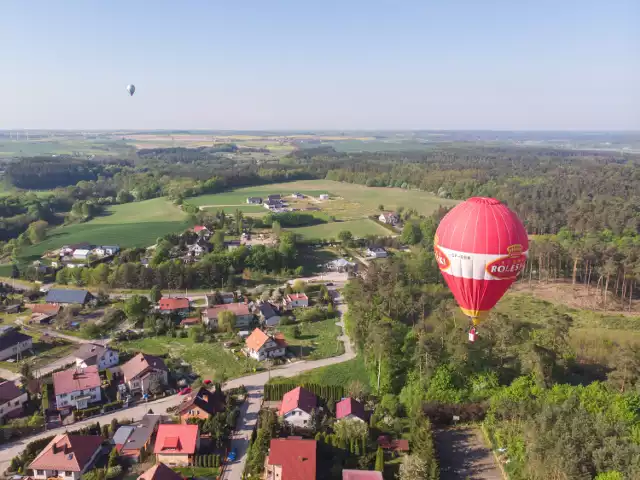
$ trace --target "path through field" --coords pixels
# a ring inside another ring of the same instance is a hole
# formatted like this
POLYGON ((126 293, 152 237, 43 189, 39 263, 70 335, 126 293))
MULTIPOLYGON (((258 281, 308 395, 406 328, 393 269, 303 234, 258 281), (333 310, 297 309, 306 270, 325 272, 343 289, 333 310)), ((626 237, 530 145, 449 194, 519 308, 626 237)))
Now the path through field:
POLYGON ((441 475, 441 480, 504 480, 501 471, 497 465, 493 453, 486 445, 480 429, 475 427, 453 427, 436 431, 436 445, 440 461, 441 475))

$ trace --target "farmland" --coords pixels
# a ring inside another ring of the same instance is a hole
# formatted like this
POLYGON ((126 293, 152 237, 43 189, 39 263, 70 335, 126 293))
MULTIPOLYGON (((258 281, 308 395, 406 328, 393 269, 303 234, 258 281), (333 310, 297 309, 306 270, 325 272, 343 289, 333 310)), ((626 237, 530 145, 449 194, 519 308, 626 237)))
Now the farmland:
POLYGON ((187 228, 186 222, 186 215, 178 208, 163 198, 159 198, 150 200, 119 205, 108 208, 105 214, 86 223, 63 226, 53 229, 46 240, 38 244, 28 247, 21 252, 21 260, 32 260, 38 258, 46 251, 55 249, 65 244, 83 242, 98 244, 117 244, 124 248, 137 247, 144 247, 154 244, 158 237, 171 232, 178 232, 187 228))

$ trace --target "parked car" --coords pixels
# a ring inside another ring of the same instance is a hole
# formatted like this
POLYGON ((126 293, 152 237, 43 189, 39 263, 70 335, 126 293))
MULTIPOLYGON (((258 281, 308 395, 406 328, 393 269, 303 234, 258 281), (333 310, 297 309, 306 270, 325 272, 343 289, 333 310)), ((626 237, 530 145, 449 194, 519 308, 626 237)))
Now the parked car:
POLYGON ((184 387, 179 393, 179 395, 185 395, 191 392, 193 390, 189 387, 184 387))
POLYGON ((325 283, 325 286, 332 286, 335 284, 332 282, 329 282, 325 283))
POLYGON ((227 462, 233 462, 236 460, 237 454, 237 449, 235 448, 233 448, 228 455, 227 460, 227 462))

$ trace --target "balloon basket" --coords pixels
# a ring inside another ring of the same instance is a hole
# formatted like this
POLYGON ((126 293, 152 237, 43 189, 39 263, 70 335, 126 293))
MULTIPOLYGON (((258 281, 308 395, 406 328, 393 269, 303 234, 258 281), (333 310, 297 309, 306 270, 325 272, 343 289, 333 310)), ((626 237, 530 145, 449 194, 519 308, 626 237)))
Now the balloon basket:
POLYGON ((475 342, 477 337, 477 332, 474 326, 473 328, 471 328, 468 334, 468 338, 471 343, 475 342))

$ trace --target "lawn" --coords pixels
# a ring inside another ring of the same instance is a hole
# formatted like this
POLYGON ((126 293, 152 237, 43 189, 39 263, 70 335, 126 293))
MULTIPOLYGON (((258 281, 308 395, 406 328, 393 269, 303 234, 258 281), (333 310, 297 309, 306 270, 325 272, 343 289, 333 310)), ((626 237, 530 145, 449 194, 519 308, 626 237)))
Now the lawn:
POLYGON ((352 381, 358 381, 365 386, 369 385, 369 377, 365 368, 364 362, 360 356, 354 359, 341 363, 311 370, 303 373, 294 377, 277 377, 271 379, 271 383, 314 383, 326 385, 341 385, 346 386, 352 381))
POLYGON ((206 211, 213 212, 220 210, 222 210, 228 215, 233 215, 236 210, 240 210, 244 214, 264 214, 268 213, 267 209, 261 206, 257 205, 248 205, 244 205, 228 206, 209 206, 202 208, 206 211))
POLYGON ((136 352, 142 352, 154 355, 168 354, 172 357, 181 359, 191 364, 194 370, 205 379, 226 379, 238 377, 248 373, 252 373, 258 365, 255 361, 242 356, 236 356, 229 351, 224 349, 220 343, 196 343, 190 338, 174 338, 163 336, 157 337, 148 337, 138 340, 119 342, 115 345, 120 349, 136 352))
POLYGON ((307 359, 317 359, 330 357, 340 355, 344 352, 344 345, 338 338, 341 333, 341 328, 335 324, 338 319, 329 319, 327 320, 310 323, 301 323, 297 325, 301 328, 301 335, 299 339, 294 338, 293 332, 295 325, 282 326, 278 328, 284 333, 286 341, 293 352, 297 355, 307 359))
POLYGON ((85 223, 58 227, 52 230, 45 241, 27 248, 22 251, 20 256, 21 260, 31 260, 39 258, 45 251, 55 249, 65 244, 85 242, 97 244, 114 244, 119 245, 123 248, 138 247, 144 247, 154 244, 157 238, 168 233, 181 231, 187 228, 186 220, 187 216, 178 208, 165 199, 161 198, 109 207, 105 214, 85 223))
POLYGON ((363 237, 370 235, 388 236, 392 233, 372 220, 368 219, 358 219, 339 222, 333 222, 311 226, 286 229, 307 238, 337 239, 340 232, 346 230, 350 231, 354 237, 363 237))
POLYGON ((192 204, 199 206, 234 205, 241 205, 258 208, 267 211, 262 205, 250 205, 246 203, 247 197, 260 197, 264 199, 273 194, 280 194, 284 197, 289 197, 292 193, 297 192, 309 196, 317 197, 321 194, 330 193, 326 190, 322 189, 307 189, 303 191, 294 188, 298 182, 291 182, 293 183, 277 184, 270 186, 249 187, 217 194, 204 195, 190 198, 187 201, 192 204))
POLYGON ((217 478, 219 468, 193 467, 173 467, 172 470, 178 473, 184 478, 192 478, 190 477, 201 479, 199 478, 209 479, 213 480, 217 478))

